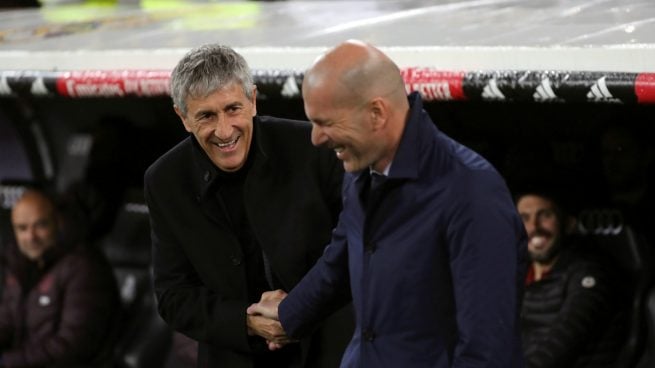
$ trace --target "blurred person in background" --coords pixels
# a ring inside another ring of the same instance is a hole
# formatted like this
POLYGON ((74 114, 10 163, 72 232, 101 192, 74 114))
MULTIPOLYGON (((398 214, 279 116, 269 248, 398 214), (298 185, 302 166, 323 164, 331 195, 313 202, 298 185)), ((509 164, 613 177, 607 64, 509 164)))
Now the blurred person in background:
POLYGON ((11 213, 11 222, 16 242, 9 247, 5 285, 0 306, 0 367, 110 367, 112 355, 112 327, 120 307, 117 289, 112 271, 101 253, 91 248, 67 242, 60 230, 62 221, 54 200, 40 190, 28 189, 13 206, 11 213))
POLYGON ((540 190, 522 192, 517 196, 516 204, 528 236, 528 250, 531 261, 525 280, 526 286, 522 305, 521 328, 527 368, 550 368, 587 367, 592 368, 613 367, 621 342, 620 331, 614 330, 610 325, 619 312, 618 279, 601 255, 590 254, 587 243, 573 235, 575 219, 567 214, 554 195, 540 190))

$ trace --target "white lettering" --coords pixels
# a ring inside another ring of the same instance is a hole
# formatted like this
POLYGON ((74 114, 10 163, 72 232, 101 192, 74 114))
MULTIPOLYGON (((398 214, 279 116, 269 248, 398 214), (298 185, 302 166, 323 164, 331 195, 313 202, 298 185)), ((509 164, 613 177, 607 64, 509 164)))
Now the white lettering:
POLYGON ((410 91, 418 91, 426 101, 433 100, 452 100, 452 97, 450 89, 449 83, 444 81, 445 82, 423 83, 414 83, 409 86, 410 91))
POLYGON ((125 94, 120 85, 116 84, 102 83, 92 83, 94 84, 86 83, 82 83, 73 85, 74 91, 74 96, 117 96, 121 97, 125 95, 125 94))

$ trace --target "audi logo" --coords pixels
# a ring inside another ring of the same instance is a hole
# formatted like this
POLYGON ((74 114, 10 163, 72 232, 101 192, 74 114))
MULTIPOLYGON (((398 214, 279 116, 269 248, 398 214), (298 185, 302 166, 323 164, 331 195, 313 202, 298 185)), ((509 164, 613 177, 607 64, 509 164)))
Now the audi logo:
POLYGON ((612 209, 595 209, 581 211, 578 216, 577 226, 577 230, 582 234, 607 235, 618 235, 624 230, 624 221, 622 213, 618 210, 612 209))
POLYGON ((22 195, 25 190, 25 188, 21 186, 13 185, 0 185, 0 208, 11 209, 15 203, 22 195))

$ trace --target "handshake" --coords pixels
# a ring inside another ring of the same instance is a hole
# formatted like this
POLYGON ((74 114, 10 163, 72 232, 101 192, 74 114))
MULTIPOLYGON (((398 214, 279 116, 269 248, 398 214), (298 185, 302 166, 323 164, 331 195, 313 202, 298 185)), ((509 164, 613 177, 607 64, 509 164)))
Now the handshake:
POLYGON ((290 343, 299 341, 288 337, 285 332, 279 321, 278 312, 278 307, 280 303, 288 294, 281 290, 276 290, 263 293, 259 302, 253 304, 247 308, 247 320, 248 334, 252 336, 256 335, 260 336, 266 340, 268 345, 269 350, 277 350, 290 343))

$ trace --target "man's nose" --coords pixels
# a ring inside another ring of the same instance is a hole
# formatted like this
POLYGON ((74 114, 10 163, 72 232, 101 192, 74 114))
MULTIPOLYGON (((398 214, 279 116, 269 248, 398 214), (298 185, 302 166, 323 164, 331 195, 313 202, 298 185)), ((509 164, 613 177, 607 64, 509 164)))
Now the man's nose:
POLYGON ((227 140, 231 138, 232 134, 232 128, 230 124, 223 118, 219 116, 217 120, 216 124, 214 128, 214 135, 218 138, 222 140, 227 140))
POLYGON ((525 221, 524 222, 525 228, 528 235, 532 234, 539 226, 538 221, 537 217, 529 219, 525 221))
POLYGON ((28 241, 34 241, 38 236, 37 231, 35 227, 30 227, 25 231, 25 235, 28 241))
POLYGON ((323 133, 323 128, 318 125, 313 123, 312 126, 311 137, 311 141, 314 146, 320 146, 326 142, 327 140, 327 136, 323 133))

